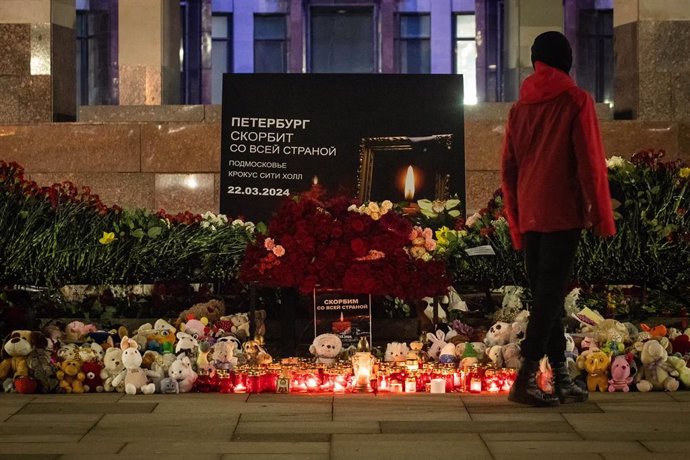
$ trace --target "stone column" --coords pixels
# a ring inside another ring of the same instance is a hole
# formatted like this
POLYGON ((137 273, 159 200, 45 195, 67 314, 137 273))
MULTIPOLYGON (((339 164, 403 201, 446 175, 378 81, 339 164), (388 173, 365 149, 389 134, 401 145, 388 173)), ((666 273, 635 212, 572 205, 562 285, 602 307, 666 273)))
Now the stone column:
POLYGON ((254 4, 253 0, 235 0, 233 14, 233 71, 236 73, 252 73, 254 70, 254 4))
POLYGON ((453 61, 452 55, 453 51, 452 26, 452 4, 451 0, 433 0, 431 3, 431 73, 436 74, 440 73, 442 74, 453 73, 452 65, 453 61))
MULTIPOLYGON (((659 121, 666 120, 690 123, 690 54, 687 49, 690 38, 690 0, 668 0, 663 2, 652 0, 614 0, 614 41, 615 61, 614 84, 614 111, 620 117, 659 121)), ((687 128, 680 131, 687 132, 687 128)))
POLYGON ((180 103, 180 63, 179 54, 181 34, 181 22, 179 0, 119 0, 118 4, 119 86, 119 105, 155 105, 180 103))
POLYGON ((74 121, 76 112, 75 37, 74 25, 76 17, 75 0, 2 0, 0 4, 0 123, 68 121, 74 121))
POLYGON ((533 72, 531 61, 531 46, 535 38, 541 33, 552 30, 563 32, 564 22, 563 0, 505 0, 505 49, 507 57, 504 76, 505 96, 506 101, 516 100, 519 94, 519 88, 522 81, 533 72))

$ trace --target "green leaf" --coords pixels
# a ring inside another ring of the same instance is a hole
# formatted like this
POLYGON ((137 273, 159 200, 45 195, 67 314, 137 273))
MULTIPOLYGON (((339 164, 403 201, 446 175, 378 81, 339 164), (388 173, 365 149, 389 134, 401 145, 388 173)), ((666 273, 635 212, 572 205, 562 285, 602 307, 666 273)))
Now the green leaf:
POLYGON ((162 228, 157 226, 149 229, 147 233, 149 238, 153 238, 152 239, 156 238, 161 235, 162 229, 162 228))
POLYGON ((454 208, 460 204, 461 200, 457 199, 450 199, 446 201, 445 208, 447 210, 454 208))
POLYGON ((145 235, 144 231, 140 228, 138 228, 132 232, 132 236, 138 239, 142 239, 145 235))
POLYGON ((265 235, 267 232, 267 226, 264 222, 260 222, 256 224, 256 229, 260 234, 265 235))
POLYGON ((454 217, 459 217, 461 213, 460 212, 459 210, 451 210, 448 212, 449 216, 456 218, 454 217))

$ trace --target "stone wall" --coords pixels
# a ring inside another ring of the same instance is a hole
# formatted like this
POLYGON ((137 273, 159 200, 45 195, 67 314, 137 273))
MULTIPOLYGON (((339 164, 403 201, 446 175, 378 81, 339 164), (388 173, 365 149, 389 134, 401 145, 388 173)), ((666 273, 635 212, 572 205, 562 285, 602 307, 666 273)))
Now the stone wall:
MULTIPOLYGON (((220 106, 86 106, 81 108, 78 123, 60 123, 0 125, 0 160, 20 162, 25 167, 30 177, 43 185, 69 179, 79 185, 88 185, 108 203, 157 209, 162 207, 170 212, 189 210, 200 212, 209 210, 217 212, 219 205, 220 131, 220 106)), ((505 120, 510 104, 496 103, 469 107, 466 112, 465 131, 468 213, 481 208, 499 185, 500 156, 505 120)), ((642 148, 664 148, 672 158, 680 152, 685 159, 690 158, 690 137, 673 122, 613 121, 607 106, 599 105, 598 110, 607 154, 627 156, 642 148)))

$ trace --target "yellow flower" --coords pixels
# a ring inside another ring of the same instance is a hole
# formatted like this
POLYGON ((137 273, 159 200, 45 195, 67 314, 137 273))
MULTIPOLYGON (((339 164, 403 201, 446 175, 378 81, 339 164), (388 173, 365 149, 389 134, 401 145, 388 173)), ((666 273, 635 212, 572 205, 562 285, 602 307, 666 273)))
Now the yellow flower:
POLYGON ((439 245, 444 246, 448 244, 448 240, 446 237, 447 233, 451 230, 446 226, 443 226, 435 232, 436 236, 436 239, 439 245))
POLYGON ((115 237, 115 236, 114 232, 103 232, 103 236, 99 239, 99 243, 104 244, 102 245, 107 245, 111 243, 118 238, 115 237))
POLYGON ((686 178, 690 177, 690 167, 685 167, 680 169, 679 174, 681 178, 686 178))

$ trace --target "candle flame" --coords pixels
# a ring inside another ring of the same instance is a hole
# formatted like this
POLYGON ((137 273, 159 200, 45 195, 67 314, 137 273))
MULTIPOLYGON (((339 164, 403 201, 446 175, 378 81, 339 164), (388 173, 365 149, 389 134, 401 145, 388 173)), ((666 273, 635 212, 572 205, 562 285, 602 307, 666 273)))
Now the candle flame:
POLYGON ((344 320, 343 312, 341 312, 340 315, 340 322, 343 322, 344 320))
POLYGON ((408 166, 405 182, 405 190, 404 188, 405 199, 409 201, 413 200, 415 192, 415 180, 413 166, 408 166))
POLYGON ((313 185, 318 185, 319 183, 319 181, 318 176, 314 176, 312 180, 313 185))

